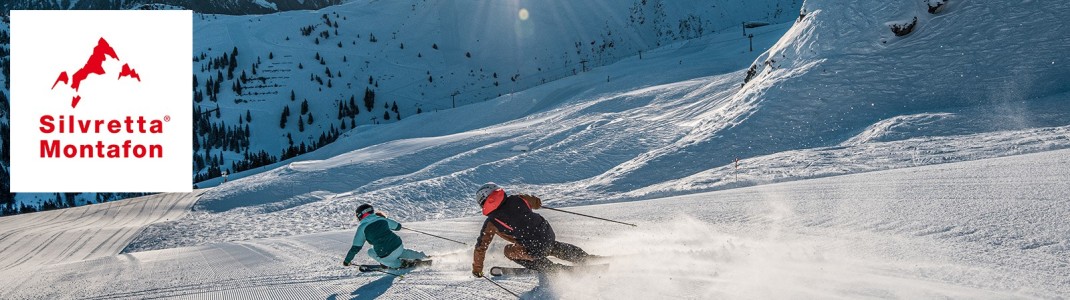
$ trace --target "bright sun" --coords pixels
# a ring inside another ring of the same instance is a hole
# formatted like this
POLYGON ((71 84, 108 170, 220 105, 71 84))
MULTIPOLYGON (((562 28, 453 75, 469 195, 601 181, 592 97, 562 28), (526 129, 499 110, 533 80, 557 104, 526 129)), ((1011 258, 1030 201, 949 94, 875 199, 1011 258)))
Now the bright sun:
POLYGON ((520 20, 527 20, 529 17, 529 13, 527 9, 523 8, 521 8, 518 13, 520 20))

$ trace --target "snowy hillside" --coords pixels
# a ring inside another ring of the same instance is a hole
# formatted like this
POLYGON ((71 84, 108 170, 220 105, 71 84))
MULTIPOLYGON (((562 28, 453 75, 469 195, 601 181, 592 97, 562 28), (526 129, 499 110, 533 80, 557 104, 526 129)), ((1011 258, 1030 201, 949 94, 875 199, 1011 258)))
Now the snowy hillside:
POLYGON ((0 215, 5 215, 13 212, 8 208, 10 203, 14 203, 14 198, 10 191, 10 186, 9 169, 10 164, 9 141, 9 110, 10 106, 9 97, 9 78, 8 78, 10 62, 10 42, 9 27, 6 17, 0 16, 0 70, 0 82, 2 82, 0 90, 0 145, 0 185, 0 215))
MULTIPOLYGON (((1057 14, 1032 15, 1025 13, 998 14, 1011 3, 951 3, 936 15, 922 18, 912 34, 897 38, 879 18, 929 12, 916 6, 871 2, 842 8, 876 7, 873 19, 808 2, 805 16, 794 22, 752 29, 755 47, 770 51, 752 53, 738 32, 721 33, 667 45, 615 63, 483 103, 407 118, 397 123, 348 132, 334 143, 280 167, 223 184, 205 193, 193 214, 176 222, 151 226, 132 246, 133 251, 345 229, 351 209, 366 201, 389 208, 408 221, 477 215, 469 197, 473 188, 486 181, 504 183, 545 196, 551 203, 568 205, 637 199, 806 178, 984 158, 1065 148, 1069 146, 1067 92, 1053 79, 1016 92, 985 94, 995 82, 1011 78, 1067 78, 1068 69, 1044 61, 1070 46, 1070 40, 1053 37, 1068 30, 1050 30, 1057 14), (1003 31, 1052 33, 1041 43, 1024 47, 1019 34, 998 34, 979 40, 973 32, 999 31, 1000 22, 972 23, 979 18, 1019 24, 1003 31), (750 62, 764 66, 742 87, 750 62), (990 68, 969 64, 976 57, 997 61, 990 68), (1017 77, 1001 76, 1001 67, 1016 69, 1017 77), (963 73, 930 75, 965 65, 963 73), (947 49, 975 49, 973 56, 947 49), (934 65, 949 65, 932 72, 934 65), (741 159, 738 172, 734 160, 741 159)), ((1045 11, 1070 11, 1070 5, 1054 4, 1043 7, 1045 11)), ((1022 5, 1019 9, 1042 9, 1034 3, 1022 5)))
MULTIPOLYGON (((748 1, 726 0, 713 3, 649 1, 636 1, 630 4, 603 5, 601 1, 541 1, 529 3, 462 1, 356 1, 316 11, 299 11, 260 16, 235 16, 199 15, 195 27, 195 114, 203 116, 196 129, 194 174, 202 187, 216 184, 204 180, 218 177, 223 171, 238 172, 301 154, 331 142, 341 133, 360 125, 389 123, 425 112, 437 111, 496 98, 570 76, 632 56, 661 45, 726 32, 739 33, 743 21, 790 22, 801 3, 785 0, 748 1)), ((358 127, 357 131, 378 129, 358 127)))
MULTIPOLYGON (((404 280, 339 266, 354 233, 353 208, 368 202, 412 228, 471 243, 483 221, 471 194, 487 180, 540 196, 546 205, 639 224, 631 227, 544 210, 559 239, 611 258, 609 270, 594 274, 497 278, 499 284, 528 298, 748 298, 752 299, 905 298, 1061 298, 1070 293, 1070 121, 1070 68, 1066 68, 1069 3, 1030 1, 777 1, 677 2, 638 0, 623 4, 597 1, 364 1, 312 10, 258 16, 197 15, 195 68, 201 163, 192 172, 209 178, 255 152, 263 166, 203 181, 197 195, 163 195, 0 219, 0 298, 357 298, 420 299, 507 298, 511 295, 470 274, 472 247, 400 230, 406 246, 433 254, 434 266, 407 271, 404 280), (742 35, 740 23, 774 23, 746 30, 753 40, 742 35)), ((516 266, 502 256, 502 241, 492 244, 487 265, 516 266)))
POLYGON ((790 150, 833 146, 849 141, 858 134, 874 135, 871 125, 891 121, 900 122, 898 132, 880 133, 894 139, 918 136, 934 136, 1065 125, 1070 124, 1067 107, 1070 96, 1070 73, 1064 54, 1070 47, 1070 39, 1063 38, 1070 27, 1060 16, 1070 12, 1070 3, 1057 3, 989 1, 984 2, 952 1, 936 14, 930 14, 924 1, 807 1, 803 7, 806 15, 769 50, 755 61, 756 75, 740 92, 723 99, 733 103, 731 111, 711 111, 699 119, 703 123, 671 145, 630 161, 619 170, 600 175, 595 181, 609 191, 626 191, 731 163, 733 157, 750 157, 790 150), (886 24, 912 20, 916 15, 919 21, 911 34, 897 38, 886 24), (928 114, 947 114, 924 122, 917 122, 928 114))
POLYGON ((167 9, 187 9, 203 13, 208 13, 238 15, 271 13, 280 11, 317 9, 342 3, 342 0, 219 0, 207 1, 185 0, 127 0, 123 1, 109 0, 13 0, 0 3, 0 10, 6 13, 10 10, 60 10, 64 9, 87 10, 149 9, 155 9, 163 7, 167 9))
MULTIPOLYGON (((560 240, 573 243, 593 253, 613 256, 609 269, 602 273, 543 279, 536 277, 497 278, 499 283, 527 299, 566 298, 714 299, 945 298, 965 299, 1058 298, 1070 294, 1070 227, 1064 220, 1070 216, 1070 188, 1064 180, 1070 176, 1070 149, 1035 154, 817 179, 645 201, 578 207, 574 211, 639 223, 638 229, 549 211, 540 211, 553 223, 560 240)), ((407 272, 403 280, 376 273, 361 274, 339 265, 353 235, 350 230, 169 249, 78 260, 79 254, 101 240, 93 240, 80 249, 47 246, 49 257, 64 262, 36 266, 33 270, 0 268, 0 299, 78 298, 180 298, 371 299, 509 299, 510 295, 481 279, 470 276, 471 248, 407 231, 399 232, 408 246, 428 252, 436 258, 433 267, 407 272)), ((475 240, 482 218, 464 218, 404 224, 464 241, 475 240)), ((513 265, 501 256, 503 242, 492 244, 488 265, 513 265)), ((43 217, 22 224, 49 225, 43 217)), ((18 243, 11 248, 24 249, 41 245, 18 243)), ((26 215, 58 215, 71 209, 26 215)), ((0 236, 6 236, 10 227, 0 223, 0 236)), ((371 262, 362 254, 358 262, 371 262)))
MULTIPOLYGON (((759 53, 746 51, 746 40, 738 40, 738 32, 711 36, 650 51, 640 60, 636 55, 619 63, 486 102, 433 113, 427 113, 369 130, 351 132, 329 145, 276 169, 234 180, 204 193, 195 213, 175 224, 161 225, 159 233, 152 227, 143 236, 153 248, 209 242, 316 232, 343 227, 351 209, 365 200, 394 208, 401 217, 418 219, 452 217, 476 213, 469 201, 472 187, 491 180, 531 188, 539 186, 538 192, 556 201, 568 196, 580 200, 591 192, 573 182, 587 179, 684 134, 693 118, 714 108, 714 103, 694 102, 687 94, 734 92, 741 69, 759 53), (268 224, 285 224, 276 232, 254 230, 268 224), (513 151, 516 146, 530 146, 529 152, 513 151), (673 72, 654 72, 663 66, 671 67, 673 72), (701 77, 720 72, 731 73, 707 78, 701 77), (223 228, 246 228, 250 230, 219 230, 223 228)), ((755 44, 770 46, 782 33, 786 25, 763 27, 755 44)), ((589 201, 612 195, 604 194, 589 201)))
MULTIPOLYGON (((259 173, 278 166, 277 162, 317 149, 358 126, 389 123, 425 112, 438 111, 496 98, 591 70, 672 43, 718 34, 741 41, 742 22, 782 23, 794 19, 802 0, 721 0, 713 2, 638 0, 622 3, 599 1, 431 1, 427 0, 383 1, 359 0, 312 11, 291 11, 266 15, 194 15, 194 72, 195 152, 191 175, 201 188, 221 183, 223 173, 259 173)), ((19 194, 16 203, 35 206, 80 205, 124 196, 108 194, 94 195, 19 194)), ((204 2, 160 1, 201 12, 214 12, 256 3, 292 10, 280 0, 262 1, 233 0, 204 2)), ((85 0, 71 2, 45 1, 12 3, 23 8, 98 8, 106 4, 130 6, 141 2, 117 3, 85 0)), ((297 1, 318 8, 337 1, 297 1)), ((372 125, 354 131, 380 131, 372 125)))

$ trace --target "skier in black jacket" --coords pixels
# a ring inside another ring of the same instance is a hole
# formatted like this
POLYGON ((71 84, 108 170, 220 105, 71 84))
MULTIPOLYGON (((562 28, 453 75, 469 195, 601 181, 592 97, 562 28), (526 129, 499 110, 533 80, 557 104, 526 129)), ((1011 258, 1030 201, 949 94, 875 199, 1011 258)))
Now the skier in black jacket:
POLYGON ((541 198, 529 195, 506 195, 505 191, 491 181, 483 186, 477 192, 476 199, 482 208, 483 214, 487 216, 475 247, 472 270, 472 274, 477 277, 482 277, 486 251, 496 234, 512 244, 505 246, 504 253, 506 257, 526 268, 541 272, 566 269, 570 267, 551 262, 546 256, 553 256, 574 263, 583 263, 590 255, 577 246, 557 241, 552 226, 541 216, 531 210, 541 208, 541 198))

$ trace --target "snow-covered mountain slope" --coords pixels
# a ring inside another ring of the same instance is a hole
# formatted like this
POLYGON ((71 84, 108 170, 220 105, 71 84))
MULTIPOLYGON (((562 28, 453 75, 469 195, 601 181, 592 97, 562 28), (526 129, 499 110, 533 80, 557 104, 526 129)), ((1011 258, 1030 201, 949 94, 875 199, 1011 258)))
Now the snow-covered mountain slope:
POLYGON ((10 108, 8 85, 8 69, 10 64, 8 54, 10 50, 9 27, 4 18, 0 18, 0 55, 0 69, 4 69, 0 73, 0 87, 0 142, 3 146, 0 149, 0 214, 3 214, 3 205, 15 201, 9 192, 10 191, 9 184, 10 184, 9 175, 10 152, 8 144, 9 140, 9 106, 10 108))
MULTIPOLYGON (((489 101, 440 112, 422 114, 370 130, 358 130, 321 149, 285 166, 221 185, 205 193, 193 214, 177 222, 151 228, 143 235, 150 243, 135 242, 134 249, 163 248, 179 245, 315 232, 341 228, 358 202, 370 202, 393 207, 402 217, 418 219, 450 217, 477 213, 470 205, 472 189, 487 181, 525 185, 554 200, 566 197, 577 199, 592 195, 585 187, 568 185, 612 169, 617 165, 672 141, 693 129, 695 117, 726 104, 713 101, 697 101, 689 95, 729 94, 737 90, 740 70, 759 53, 746 51, 748 44, 735 33, 709 36, 656 49, 616 64, 489 101), (266 225, 283 227, 286 232, 265 232, 255 229, 266 225), (513 151, 514 146, 530 146, 529 152, 513 151), (249 230, 216 230, 223 227, 249 230)), ((756 30, 755 45, 769 47, 788 26, 777 25, 756 30)))
MULTIPOLYGON (((458 12, 459 2, 421 2, 402 23, 394 15, 361 9, 408 4, 394 1, 357 2, 315 12, 292 12, 258 18, 204 16, 202 32, 216 57, 239 40, 238 66, 248 66, 260 55, 260 72, 289 65, 283 59, 313 55, 316 35, 291 35, 292 49, 279 42, 286 17, 308 22, 303 13, 317 18, 313 32, 338 23, 339 34, 330 31, 330 42, 366 28, 348 25, 357 16, 384 15, 368 22, 412 26, 413 40, 394 50, 392 29, 368 43, 383 49, 368 66, 345 67, 338 79, 369 70, 400 75, 355 79, 389 93, 421 95, 398 110, 412 109, 424 99, 444 99, 454 91, 435 84, 490 86, 488 78, 428 74, 469 67, 467 58, 499 57, 493 67, 523 65, 516 88, 495 99, 448 110, 405 113, 402 122, 358 127, 318 150, 266 168, 242 172, 206 191, 181 219, 147 225, 118 255, 58 262, 50 239, 34 239, 8 246, 22 254, 20 267, 0 272, 0 298, 308 297, 319 298, 497 298, 509 295, 468 274, 471 248, 402 231, 408 245, 436 256, 434 267, 410 272, 403 282, 338 266, 352 235, 354 207, 368 202, 415 227, 460 240, 474 239, 481 221, 470 194, 485 181, 497 181, 515 192, 534 192, 551 205, 641 224, 633 228, 546 211, 560 239, 613 258, 609 271, 595 275, 552 279, 512 278, 500 282, 530 298, 977 298, 1060 297, 1070 293, 1068 206, 1070 149, 1070 92, 1063 83, 1070 73, 1060 58, 1070 45, 1061 16, 1070 13, 1070 4, 1048 2, 934 1, 807 1, 798 21, 753 29, 755 53, 738 32, 716 32, 676 42, 636 28, 636 40, 652 43, 640 54, 620 50, 606 65, 557 80, 527 82, 556 51, 534 63, 528 44, 507 39, 487 53, 467 49, 454 38, 424 27, 469 23, 435 17, 458 12), (407 55, 438 59, 431 63, 402 63, 390 57, 407 55), (432 80, 410 84, 396 78, 418 75, 432 80), (682 196, 663 197, 731 187, 743 188, 682 196), (932 16, 925 4, 944 3, 932 16), (813 177, 827 178, 743 187, 813 177)), ((324 126, 322 95, 339 91, 344 85, 311 83, 322 71, 317 61, 297 77, 278 79, 317 97, 310 99, 317 126, 324 126)), ((271 120, 272 101, 242 96, 218 101, 227 121, 243 109, 256 110, 253 120, 271 120)), ((493 22, 489 35, 527 32, 523 25, 493 22)), ((486 11, 518 15, 520 6, 496 1, 486 11)), ((70 230, 71 224, 24 221, 41 230, 70 230)), ((498 241, 489 264, 508 265, 498 241)), ((564 19, 601 29, 586 16, 564 19)), ((598 47, 573 58, 608 55, 598 47)), ((281 87, 266 84, 248 91, 267 93, 281 87)), ((100 242, 111 254, 125 242, 100 242)), ((371 115, 389 114, 377 101, 371 115)), ((600 2, 580 2, 571 7, 596 7, 600 2)), ((529 7, 528 19, 546 14, 529 7)), ((531 21, 532 31, 552 25, 531 21)), ((62 246, 58 256, 80 249, 62 246)), ((485 15, 467 13, 464 22, 485 15)), ((497 78, 516 77, 513 69, 497 78)), ((544 1, 547 8, 566 2, 544 1)), ((620 41, 611 49, 629 49, 620 41)))
POLYGON ((75 208, 5 217, 0 219, 0 250, 3 254, 0 258, 0 272, 18 272, 44 265, 95 259, 103 257, 112 257, 122 250, 144 226, 153 223, 177 219, 187 212, 198 196, 199 191, 193 193, 159 194, 126 200, 121 202, 112 202, 75 208))
POLYGON ((895 38, 885 24, 872 21, 902 14, 929 13, 911 5, 870 1, 825 8, 823 2, 807 2, 807 14, 797 22, 753 29, 755 47, 768 50, 756 59, 738 33, 722 33, 660 47, 606 66, 482 103, 407 118, 400 122, 348 133, 334 143, 281 167, 224 184, 207 192, 197 206, 198 211, 179 221, 151 226, 132 246, 132 251, 328 231, 344 227, 353 208, 366 202, 390 208, 406 221, 477 215, 470 199, 474 187, 491 180, 545 196, 553 204, 576 204, 681 194, 703 190, 1040 151, 1067 147, 1068 94, 1058 83, 1038 83, 1017 93, 983 94, 997 81, 1018 78, 1066 78, 1070 70, 1046 61, 1070 45, 1070 40, 1052 37, 1065 31, 1051 13, 1034 16, 1019 10, 1070 11, 1070 4, 1021 4, 1011 13, 1003 13, 1010 3, 954 2, 934 16, 921 18, 913 33, 895 38), (1042 31, 1043 43, 1004 32, 1042 31), (740 88, 752 60, 763 66, 747 84, 740 88), (967 65, 973 57, 999 61, 986 66, 967 65), (736 177, 734 159, 743 159, 743 176, 736 177), (1018 77, 1004 76, 1003 68, 1014 69, 1018 77), (995 32, 982 40, 972 33, 995 32), (962 71, 954 76, 943 73, 956 67, 962 71), (1002 20, 977 24, 977 19, 1002 20), (277 231, 258 230, 267 227, 282 228, 277 231), (1008 22, 1018 25, 1000 31, 1008 22))
MULTIPOLYGON (((191 173, 200 188, 214 186, 225 180, 219 176, 226 171, 231 179, 272 169, 293 156, 318 148, 357 126, 388 123, 422 113, 475 103, 523 90, 624 59, 659 46, 718 33, 739 33, 742 21, 777 23, 793 20, 802 0, 723 0, 702 2, 650 0, 618 1, 459 1, 425 0, 385 1, 358 0, 327 7, 336 0, 295 1, 310 8, 326 7, 315 11, 290 11, 267 15, 217 15, 204 13, 237 11, 241 14, 257 12, 248 5, 277 6, 279 10, 294 10, 292 0, 177 1, 155 1, 194 9, 194 68, 193 89, 195 93, 195 158, 191 173)), ((68 2, 49 0, 11 3, 24 8, 53 9, 103 8, 108 4, 127 9, 142 4, 141 0, 120 2, 88 0, 68 2)), ((50 201, 65 204, 54 194, 18 194, 18 203, 37 206, 50 201)), ((83 193, 68 201, 77 205, 115 197, 83 193)), ((354 131, 379 130, 375 127, 363 127, 354 131)))
MULTIPOLYGON (((732 164, 704 171, 685 177, 660 183, 625 193, 612 199, 641 199, 771 183, 797 180, 801 178, 814 178, 920 166, 1046 151, 1070 147, 1070 126, 1061 126, 1015 131, 1003 131, 988 133, 918 138, 887 142, 873 142, 856 145, 827 147, 786 151, 773 154, 744 159, 732 164)), ((574 200, 566 203, 577 204, 586 202, 581 200, 574 200)))
MULTIPOLYGON (((246 159, 245 154, 263 151, 277 159, 289 158, 282 153, 290 147, 315 148, 342 132, 359 125, 389 123, 425 112, 436 111, 478 102, 537 86, 627 58, 664 44, 726 32, 739 33, 742 21, 789 22, 802 2, 787 0, 723 0, 710 3, 701 2, 639 1, 612 4, 602 1, 356 1, 315 11, 297 11, 261 16, 233 16, 199 15, 195 22, 195 91, 206 99, 195 104, 214 126, 249 129, 248 140, 228 143, 236 135, 208 134, 208 128, 197 130, 204 149, 196 149, 206 162, 194 168, 195 173, 210 173, 211 160, 219 156, 223 162, 219 168, 234 173, 248 168, 231 165, 246 159)), ((199 183, 202 187, 217 184, 217 180, 199 183)), ((361 128, 356 131, 379 129, 361 128)))
POLYGON ((13 0, 0 3, 0 9, 5 13, 11 10, 63 10, 67 9, 86 10, 152 9, 187 9, 202 13, 239 15, 271 13, 281 11, 317 9, 342 3, 342 0, 220 0, 206 1, 184 0, 57 0, 13 0))
POLYGON ((965 121, 950 119, 919 127, 910 136, 944 135, 955 129, 957 134, 1036 127, 1066 125, 1070 72, 1064 54, 1070 47, 1070 40, 1064 37, 1070 26, 1061 16, 1070 12, 1069 3, 985 1, 950 1, 936 16, 928 13, 925 1, 807 1, 803 8, 805 15, 779 42, 755 61, 756 76, 739 93, 727 97, 739 114, 712 110, 698 120, 703 123, 675 143, 629 161, 618 170, 600 175, 596 182, 609 191, 624 191, 643 187, 645 183, 664 181, 730 163, 734 157, 749 157, 796 149, 831 146, 843 143, 876 123, 897 117, 929 113, 959 114, 965 121), (886 23, 907 22, 919 18, 912 34, 896 37, 886 23))
MULTIPOLYGON (((1070 293, 1070 225, 1063 221, 1070 216, 1070 188, 1064 180, 1070 176, 1070 149, 1042 153, 799 181, 653 200, 570 208, 574 211, 638 223, 635 228, 549 211, 539 211, 553 224, 560 240, 575 244, 593 253, 614 256, 606 272, 542 279, 535 277, 498 278, 499 283, 526 298, 632 298, 651 299, 674 298, 820 299, 839 298, 1058 298, 1070 293)), ((0 271, 0 298, 184 298, 405 299, 510 298, 509 294, 470 274, 471 248, 407 231, 399 232, 407 246, 435 255, 434 266, 407 272, 404 280, 378 274, 361 274, 339 265, 352 237, 351 229, 324 233, 159 250, 40 265, 31 273, 14 275, 11 270, 0 271)), ((481 217, 408 223, 404 225, 464 241, 475 240, 481 217)), ((502 255, 502 240, 493 243, 487 265, 513 266, 502 255)), ((34 226, 65 226, 34 221, 34 226)), ((357 261, 367 264, 371 260, 362 254, 357 261)), ((50 247, 19 243, 18 247, 50 247)))

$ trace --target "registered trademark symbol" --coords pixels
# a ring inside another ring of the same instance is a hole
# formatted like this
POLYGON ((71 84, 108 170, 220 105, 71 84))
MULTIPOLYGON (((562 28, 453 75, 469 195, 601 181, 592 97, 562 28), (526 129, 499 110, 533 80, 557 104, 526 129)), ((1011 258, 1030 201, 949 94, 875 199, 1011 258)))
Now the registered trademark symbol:
POLYGON ((163 119, 165 122, 169 122, 171 119, 172 118, 168 115, 165 115, 163 119))

